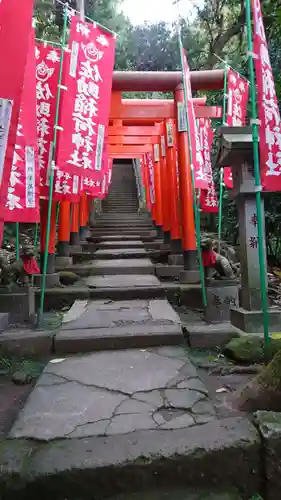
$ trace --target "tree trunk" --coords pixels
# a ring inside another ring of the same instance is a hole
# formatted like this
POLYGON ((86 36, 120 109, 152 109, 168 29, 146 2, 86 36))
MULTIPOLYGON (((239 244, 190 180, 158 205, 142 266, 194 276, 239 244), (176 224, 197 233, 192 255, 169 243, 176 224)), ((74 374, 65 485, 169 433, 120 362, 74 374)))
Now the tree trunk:
POLYGON ((241 390, 236 393, 234 397, 239 408, 243 411, 253 412, 258 410, 281 411, 281 350, 279 350, 270 363, 255 377, 241 390))

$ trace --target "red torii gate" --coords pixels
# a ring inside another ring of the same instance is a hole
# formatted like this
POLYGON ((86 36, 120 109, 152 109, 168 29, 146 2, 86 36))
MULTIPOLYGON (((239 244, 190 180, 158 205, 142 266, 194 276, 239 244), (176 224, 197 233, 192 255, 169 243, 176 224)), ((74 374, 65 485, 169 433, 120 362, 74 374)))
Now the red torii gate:
MULTIPOLYGON (((151 144, 158 144, 161 152, 161 146, 160 135, 167 136, 162 124, 168 120, 174 121, 178 115, 174 100, 170 99, 122 99, 121 92, 113 91, 110 115, 110 126, 108 132, 109 152, 116 157, 139 158, 147 152, 153 152, 151 144)), ((169 148, 165 137, 167 156, 160 158, 161 169, 157 166, 157 159, 154 164, 155 176, 155 189, 156 207, 152 207, 152 214, 154 221, 159 228, 163 228, 166 239, 171 238, 178 249, 181 237, 184 233, 188 240, 188 234, 184 229, 186 219, 182 219, 182 230, 181 232, 178 198, 178 191, 176 165, 176 155, 175 148, 169 148)), ((196 117, 217 118, 222 116, 221 107, 213 106, 205 106, 206 97, 194 99, 196 117)), ((148 208, 150 208, 149 186, 145 185, 148 204, 148 208)), ((194 226, 194 221, 191 222, 190 214, 193 214, 193 207, 190 211, 188 219, 194 226)), ((195 234, 193 236, 194 241, 192 245, 196 251, 195 234)), ((146 171, 144 177, 147 183, 148 176, 146 171)), ((175 132, 172 144, 176 144, 175 132)), ((184 246, 188 247, 190 242, 184 246)), ((182 203, 183 207, 187 204, 182 203)))
MULTIPOLYGON (((113 92, 112 97, 113 103, 111 119, 113 119, 119 133, 119 127, 127 127, 126 136, 135 136, 133 128, 140 125, 144 127, 158 127, 165 120, 172 118, 177 121, 176 112, 177 103, 183 103, 182 72, 118 72, 113 74, 113 92), (122 100, 120 92, 137 92, 135 91, 160 92, 173 92, 175 100, 161 100, 164 108, 160 111, 156 103, 151 100, 151 104, 147 104, 138 100, 122 100), (118 108, 122 110, 120 115, 118 108)), ((185 269, 192 271, 196 249, 191 181, 189 163, 189 153, 187 145, 187 133, 176 131, 178 153, 180 200, 182 217, 181 240, 185 263, 185 269)), ((223 89, 224 77, 224 70, 213 70, 207 71, 191 72, 191 85, 193 91, 218 90, 223 89)), ((132 156, 139 157, 143 156, 143 151, 152 146, 143 144, 131 145, 122 145, 122 152, 119 148, 119 153, 114 153, 118 158, 132 156)), ((209 108, 195 101, 195 108, 197 117, 220 117, 220 108, 209 108)), ((151 137, 151 132, 146 136, 147 130, 143 130, 143 137, 151 137)), ((75 217, 75 234, 77 229, 77 217, 75 217)), ((63 216, 60 221, 60 226, 64 225, 63 216)), ((79 207, 75 207, 76 214, 79 207)), ((63 215, 63 209, 59 212, 63 215)), ((109 136, 111 130, 109 125, 109 136)), ((124 134, 122 129, 120 135, 124 134)), ((108 124, 112 126, 112 121, 108 124)))

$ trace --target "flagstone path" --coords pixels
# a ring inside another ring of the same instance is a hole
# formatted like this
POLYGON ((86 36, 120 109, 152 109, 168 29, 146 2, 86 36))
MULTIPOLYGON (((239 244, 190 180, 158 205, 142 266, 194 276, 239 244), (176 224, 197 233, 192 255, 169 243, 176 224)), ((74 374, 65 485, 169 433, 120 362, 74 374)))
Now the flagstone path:
MULTIPOLYGON (((111 192, 104 204, 104 211, 96 227, 92 228, 92 242, 103 247, 95 252, 91 263, 75 264, 72 269, 87 273, 83 281, 97 292, 97 300, 77 300, 64 316, 63 325, 47 339, 52 345, 54 355, 47 365, 10 431, 7 454, 2 446, 3 474, 19 476, 22 490, 17 489, 16 498, 38 498, 38 486, 42 498, 58 500, 103 499, 130 492, 114 500, 208 500, 204 493, 166 495, 134 496, 132 492, 165 486, 178 488, 182 485, 197 488, 199 483, 218 485, 230 474, 235 486, 242 484, 243 491, 254 491, 254 482, 260 466, 258 452, 258 434, 248 421, 242 418, 219 419, 206 388, 189 359, 179 317, 165 297, 165 290, 155 275, 155 268, 141 242, 144 238, 151 239, 153 234, 152 221, 137 212, 133 203, 129 215, 123 215, 123 209, 118 213, 118 206, 125 205, 127 196, 136 196, 133 170, 126 166, 116 166, 113 170, 113 180, 111 192), (117 216, 119 222, 124 221, 123 229, 113 226, 117 216), (107 222, 104 234, 102 225, 103 217, 107 222)), ((223 496, 210 497, 219 500, 240 500, 237 496, 223 496)), ((8 488, 17 488, 11 480, 8 488)))

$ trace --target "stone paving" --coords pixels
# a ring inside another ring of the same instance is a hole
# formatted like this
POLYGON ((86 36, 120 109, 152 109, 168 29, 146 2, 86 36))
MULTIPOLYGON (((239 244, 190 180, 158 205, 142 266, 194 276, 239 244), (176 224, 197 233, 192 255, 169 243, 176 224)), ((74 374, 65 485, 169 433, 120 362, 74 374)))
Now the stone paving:
POLYGON ((25 407, 20 413, 10 433, 10 438, 31 438, 45 441, 62 438, 79 438, 125 434, 143 430, 169 430, 182 429, 216 420, 214 408, 208 396, 208 391, 198 376, 195 368, 190 362, 184 349, 179 347, 162 347, 150 349, 138 349, 123 351, 103 352, 63 359, 54 359, 48 363, 25 407))
POLYGON ((156 276, 152 275, 121 275, 117 276, 111 275, 105 276, 93 276, 89 277, 85 280, 85 284, 90 287, 94 288, 99 287, 114 288, 141 287, 145 287, 147 288, 155 286, 160 286, 160 282, 156 276))
POLYGON ((94 351, 104 349, 120 348, 147 347, 164 344, 169 345, 175 345, 183 342, 183 338, 180 319, 166 299, 116 301, 108 300, 84 301, 76 301, 69 312, 65 314, 62 328, 58 331, 54 343, 55 352, 73 353, 94 351))

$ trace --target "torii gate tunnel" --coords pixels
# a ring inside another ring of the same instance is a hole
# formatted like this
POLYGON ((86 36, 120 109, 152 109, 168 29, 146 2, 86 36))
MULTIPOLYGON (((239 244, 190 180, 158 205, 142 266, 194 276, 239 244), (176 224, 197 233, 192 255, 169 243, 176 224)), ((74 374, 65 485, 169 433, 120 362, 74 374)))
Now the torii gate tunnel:
MULTIPOLYGON (((113 87, 108 135, 109 153, 114 159, 140 159, 142 179, 146 195, 146 209, 151 213, 153 221, 159 232, 164 232, 164 241, 171 244, 173 254, 182 253, 184 257, 184 266, 186 279, 189 283, 198 280, 196 256, 197 254, 194 218, 192 184, 187 132, 182 130, 180 123, 180 115, 179 110, 184 108, 184 97, 181 72, 114 72, 113 87), (173 94, 174 99, 122 99, 122 92, 137 92, 168 92, 173 94), (153 174, 149 165, 149 157, 153 164, 153 174), (151 176, 154 180, 152 191, 151 176)), ((224 70, 190 72, 192 91, 220 90, 224 87, 224 70)), ((221 106, 206 106, 206 97, 194 98, 195 118, 222 118, 222 112, 221 106)))
MULTIPOLYGON (((173 251, 184 255, 184 267, 188 275, 187 278, 189 282, 199 277, 196 268, 196 242, 194 220, 192 189, 187 133, 179 129, 178 107, 183 107, 184 101, 181 72, 114 72, 110 118, 107 134, 110 156, 115 159, 140 159, 142 180, 146 195, 146 208, 151 213, 153 221, 159 232, 164 232, 164 240, 170 243, 173 251), (168 92, 173 94, 173 99, 122 99, 122 92, 137 92, 168 92), (151 188, 151 175, 154 179, 152 192, 151 188), (152 164, 148 165, 148 152, 152 164), (160 153, 155 155, 156 149, 160 153)), ((91 208, 87 203, 87 199, 83 192, 79 203, 73 203, 70 218, 70 202, 64 201, 60 202, 58 241, 58 256, 65 260, 69 258, 69 241, 73 247, 81 242, 79 234, 86 228, 91 208)), ((224 88, 224 70, 191 72, 191 83, 193 91, 219 90, 224 88)), ((221 107, 206 106, 206 97, 194 98, 195 116, 215 118, 221 117, 221 107)), ((54 269, 56 213, 55 208, 52 212, 49 248, 48 273, 54 269)), ((41 208, 41 251, 43 256, 45 249, 44 229, 46 225, 46 207, 41 208)))

